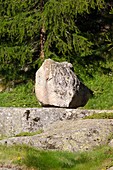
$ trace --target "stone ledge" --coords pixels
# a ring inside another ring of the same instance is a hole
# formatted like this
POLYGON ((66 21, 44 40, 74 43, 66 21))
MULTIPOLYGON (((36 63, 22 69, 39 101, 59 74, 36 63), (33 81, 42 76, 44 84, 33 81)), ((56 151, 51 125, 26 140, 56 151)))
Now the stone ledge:
POLYGON ((88 110, 74 109, 56 108, 11 108, 13 107, 8 108, 0 107, 0 136, 4 136, 8 137, 10 136, 14 136, 22 132, 34 132, 40 130, 40 129, 43 130, 45 129, 55 122, 59 120, 61 121, 66 120, 74 120, 81 119, 89 115, 105 112, 109 113, 113 112, 113 110, 88 110))
POLYGON ((94 148, 98 146, 104 145, 108 145, 110 138, 111 134, 113 134, 113 119, 86 119, 82 120, 70 120, 58 121, 54 123, 47 128, 46 128, 44 132, 40 134, 32 136, 15 137, 7 138, 3 140, 0 140, 0 144, 7 145, 5 146, 12 145, 16 145, 14 144, 21 145, 25 144, 27 145, 35 147, 39 149, 50 150, 58 150, 75 152, 92 150, 94 148))

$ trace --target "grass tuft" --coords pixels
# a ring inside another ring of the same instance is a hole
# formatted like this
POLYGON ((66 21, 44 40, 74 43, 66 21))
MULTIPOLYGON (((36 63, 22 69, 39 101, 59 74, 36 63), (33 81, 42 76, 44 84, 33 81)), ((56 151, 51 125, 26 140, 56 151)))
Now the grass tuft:
POLYGON ((59 151, 48 151, 38 150, 34 148, 26 146, 12 146, 8 147, 4 146, 0 146, 0 164, 4 165, 4 162, 8 164, 10 161, 10 163, 25 167, 29 169, 46 170, 71 170, 82 170, 80 169, 89 170, 100 170, 105 169, 113 165, 113 149, 107 146, 101 147, 98 148, 92 151, 75 153, 59 151))
POLYGON ((106 113, 98 113, 91 115, 88 116, 83 119, 113 119, 113 113, 108 113, 104 112, 106 113))
POLYGON ((44 131, 41 129, 35 132, 22 132, 14 136, 17 136, 15 137, 26 136, 33 136, 39 134, 40 134, 44 131))

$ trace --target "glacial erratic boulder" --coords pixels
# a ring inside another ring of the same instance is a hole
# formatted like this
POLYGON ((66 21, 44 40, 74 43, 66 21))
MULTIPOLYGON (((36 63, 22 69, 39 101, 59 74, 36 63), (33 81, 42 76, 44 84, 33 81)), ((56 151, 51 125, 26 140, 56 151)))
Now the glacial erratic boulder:
POLYGON ((80 107, 85 105, 89 99, 92 93, 92 91, 88 88, 80 81, 72 70, 72 64, 67 62, 60 62, 62 63, 56 62, 50 59, 46 59, 42 65, 38 70, 36 73, 35 88, 35 90, 36 96, 38 100, 42 105, 43 106, 53 106, 57 107, 74 108, 80 107))

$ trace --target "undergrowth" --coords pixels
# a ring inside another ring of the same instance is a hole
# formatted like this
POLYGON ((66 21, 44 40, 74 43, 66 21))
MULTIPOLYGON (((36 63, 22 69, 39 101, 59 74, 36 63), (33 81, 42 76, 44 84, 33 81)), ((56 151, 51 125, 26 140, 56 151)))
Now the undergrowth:
POLYGON ((31 147, 25 146, 9 146, 11 147, 5 146, 0 146, 0 164, 8 164, 9 162, 12 164, 20 165, 21 166, 26 167, 33 170, 35 169, 40 170, 69 170, 67 169, 74 170, 82 170, 80 169, 87 170, 105 170, 110 167, 113 166, 113 149, 107 146, 101 147, 96 149, 92 151, 83 152, 75 153, 66 152, 60 151, 44 151, 35 149, 31 147))

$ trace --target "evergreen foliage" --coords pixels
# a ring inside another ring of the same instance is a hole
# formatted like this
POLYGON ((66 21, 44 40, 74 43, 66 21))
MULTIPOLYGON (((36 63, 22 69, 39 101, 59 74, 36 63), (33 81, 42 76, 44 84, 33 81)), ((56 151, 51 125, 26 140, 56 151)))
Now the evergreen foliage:
POLYGON ((15 1, 17 0, 5 0, 3 1, 1 0, 0 5, 0 37, 1 41, 0 48, 0 65, 1 65, 0 69, 0 73, 2 73, 2 75, 5 75, 7 79, 16 79, 19 75, 21 79, 23 75, 22 74, 25 69, 24 67, 28 67, 29 65, 32 69, 35 64, 35 62, 38 58, 39 45, 39 41, 40 23, 40 12, 38 7, 37 9, 37 7, 39 3, 38 1, 28 0, 23 1, 21 0, 15 1), (37 53, 37 56, 35 56, 35 53, 37 53))
POLYGON ((84 16, 88 13, 90 13, 91 8, 95 8, 95 7, 99 8, 99 9, 103 7, 104 1, 97 1, 97 3, 96 4, 93 0, 91 1, 83 0, 85 1, 79 0, 80 1, 74 0, 75 1, 69 0, 64 0, 58 1, 54 0, 50 0, 45 6, 45 10, 43 14, 43 19, 45 16, 45 27, 47 31, 47 38, 45 48, 47 56, 55 55, 59 56, 59 55, 63 57, 74 58, 74 60, 79 57, 87 56, 92 54, 92 48, 93 44, 89 38, 83 34, 77 25, 78 17, 78 15, 84 16), (48 50, 48 46, 49 44, 49 48, 48 50))
POLYGON ((7 80, 22 79, 30 78, 34 78, 34 74, 37 69, 40 62, 40 53, 42 49, 40 47, 40 40, 41 28, 43 27, 45 31, 44 48, 44 52, 45 58, 49 57, 59 61, 66 60, 77 66, 76 67, 75 70, 77 74, 81 75, 84 68, 84 74, 88 73, 91 74, 97 69, 98 65, 100 69, 102 66, 100 60, 103 61, 108 60, 112 52, 113 48, 113 24, 112 20, 113 10, 112 11, 113 3, 109 0, 55 0, 17 0, 0 0, 0 66, 0 75, 5 77, 7 80))

